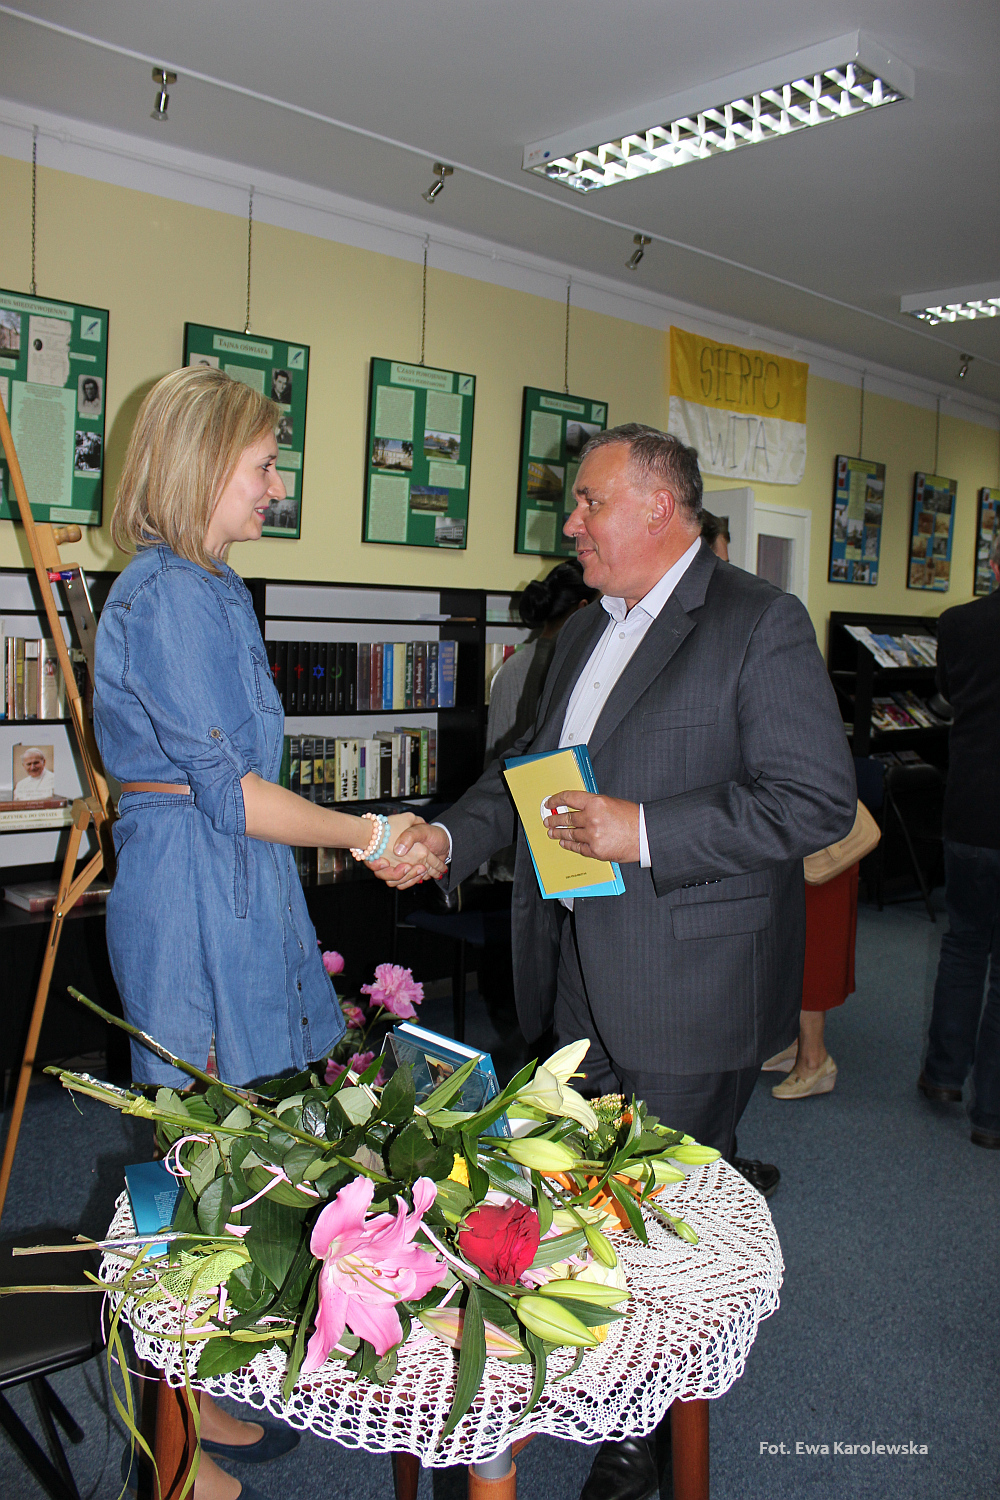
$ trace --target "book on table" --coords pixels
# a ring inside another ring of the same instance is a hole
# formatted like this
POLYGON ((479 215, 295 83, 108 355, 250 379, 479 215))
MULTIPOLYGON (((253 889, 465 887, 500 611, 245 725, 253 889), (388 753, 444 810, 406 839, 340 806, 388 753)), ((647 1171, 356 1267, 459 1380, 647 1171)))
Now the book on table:
MULTIPOLYGON (((133 1217, 138 1235, 145 1236, 171 1228, 182 1184, 167 1168, 162 1160, 125 1166, 125 1182, 133 1217)), ((148 1254, 157 1254, 166 1250, 168 1241, 163 1240, 150 1245, 148 1254)))
POLYGON ((584 791, 597 794, 597 786, 587 746, 576 746, 550 752, 506 759, 503 771, 524 831, 543 899, 580 898, 624 894, 625 887, 618 864, 583 856, 564 849, 558 840, 550 838, 543 819, 552 814, 543 805, 547 798, 564 791, 584 791))
MULTIPOLYGON (((418 1105, 467 1061, 476 1058, 478 1063, 448 1108, 476 1113, 486 1107, 500 1092, 499 1081, 490 1055, 453 1039, 408 1022, 402 1022, 387 1035, 389 1072, 404 1064, 412 1067, 416 1101, 418 1105)), ((507 1118, 504 1113, 486 1130, 486 1134, 505 1136, 511 1134, 507 1118)))

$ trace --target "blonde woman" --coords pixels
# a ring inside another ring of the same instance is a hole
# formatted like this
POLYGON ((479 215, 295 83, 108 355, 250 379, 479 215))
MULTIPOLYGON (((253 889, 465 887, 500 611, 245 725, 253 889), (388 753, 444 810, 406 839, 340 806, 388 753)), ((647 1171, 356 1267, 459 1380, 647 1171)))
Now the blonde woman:
MULTIPOLYGON (((420 849, 391 865, 379 857, 414 820, 413 814, 357 817, 312 803, 275 784, 282 753, 284 721, 250 596, 225 559, 233 542, 260 539, 267 506, 284 498, 274 433, 280 414, 273 402, 216 369, 184 368, 154 386, 140 409, 126 457, 111 527, 118 547, 137 553, 110 591, 96 635, 95 731, 106 769, 124 785, 114 835, 119 865, 107 908, 107 938, 113 971, 127 1018, 178 1055, 203 1066, 214 1034, 219 1073, 228 1082, 243 1084, 304 1066, 329 1052, 344 1030, 344 1019, 321 960, 290 846, 350 847, 381 873, 410 882, 445 868, 420 849)), ((209 1404, 202 1406, 206 1450, 261 1462, 294 1445, 292 1430, 237 1422, 209 1404)), ((140 1082, 185 1086, 186 1076, 133 1043, 133 1076, 140 1082)), ((235 1500, 241 1489, 232 1477, 208 1463, 199 1473, 195 1500, 235 1500)))

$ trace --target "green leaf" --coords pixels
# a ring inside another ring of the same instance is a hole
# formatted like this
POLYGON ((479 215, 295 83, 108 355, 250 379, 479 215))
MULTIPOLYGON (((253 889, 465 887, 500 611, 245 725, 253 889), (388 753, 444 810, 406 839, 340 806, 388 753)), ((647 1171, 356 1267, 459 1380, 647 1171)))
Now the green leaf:
POLYGON ((172 1228, 181 1233, 194 1232, 198 1230, 198 1222, 195 1204, 189 1193, 185 1192, 179 1196, 173 1220, 172 1228))
POLYGON ((395 1125, 402 1124, 412 1118, 415 1100, 415 1091, 412 1066, 408 1064, 401 1064, 383 1089, 376 1118, 386 1124, 395 1125))
POLYGON ((302 1127, 305 1132, 323 1140, 326 1132, 327 1112, 325 1104, 319 1098, 314 1097, 304 1100, 302 1111, 302 1127))
POLYGON ((372 1085, 376 1078, 384 1062, 384 1052, 379 1054, 360 1076, 358 1080, 359 1084, 372 1085))
POLYGON ((371 1378, 376 1384, 383 1385, 387 1384, 395 1375, 397 1366, 397 1348, 395 1347, 388 1351, 386 1355, 379 1359, 371 1374, 371 1378))
POLYGON ((209 1184, 199 1199, 197 1209, 197 1219, 200 1227, 205 1234, 216 1236, 223 1234, 233 1206, 232 1184, 228 1177, 218 1177, 209 1184))
POLYGON ((342 1163, 338 1162, 325 1171, 321 1176, 313 1180, 313 1186, 325 1199, 333 1196, 334 1192, 351 1174, 350 1169, 342 1163))
POLYGON ((264 1345, 228 1337, 219 1337, 206 1340, 202 1349, 197 1366, 197 1378, 202 1380, 231 1373, 242 1368, 249 1363, 264 1345))
POLYGON ((558 1304, 587 1327, 600 1327, 614 1321, 623 1319, 627 1314, 616 1310, 573 1298, 564 1299, 554 1296, 546 1300, 558 1304))
POLYGON ((465 1063, 446 1079, 421 1102, 421 1106, 427 1116, 431 1116, 443 1109, 460 1091, 479 1063, 479 1057, 468 1059, 465 1063))
POLYGON ((486 1354, 485 1329, 478 1290, 474 1287, 469 1290, 462 1330, 462 1339, 458 1371, 453 1402, 446 1425, 441 1435, 442 1440, 448 1436, 468 1410, 480 1387, 485 1368, 486 1354))
POLYGON ((532 1264, 532 1268, 540 1268, 549 1266, 580 1252, 587 1245, 586 1236, 583 1230, 573 1230, 540 1242, 532 1264))
POLYGON ((525 1329, 526 1341, 533 1360, 534 1378, 527 1406, 521 1414, 521 1421, 531 1411, 541 1395, 545 1384, 547 1369, 547 1361, 546 1346, 543 1340, 529 1330, 525 1329))
POLYGON ((438 1154, 438 1149, 415 1121, 411 1121, 396 1136, 389 1147, 388 1164, 391 1175, 402 1182, 411 1183, 418 1177, 425 1174, 438 1154))
POLYGON ((265 1301, 270 1298, 272 1289, 258 1266, 251 1261, 232 1272, 227 1282, 227 1286, 231 1301, 238 1311, 247 1313, 260 1311, 265 1301))
POLYGON ((567 1370, 554 1377, 553 1383, 557 1383, 565 1379, 576 1372, 579 1368, 585 1355, 586 1351, 586 1347, 580 1347, 572 1364, 567 1370))
POLYGON ((311 1071, 307 1070, 290 1077, 284 1077, 270 1080, 264 1083, 260 1092, 262 1097, 277 1101, 281 1101, 303 1092, 309 1088, 313 1079, 311 1071))
POLYGON ((316 1148, 308 1144, 300 1143, 292 1147, 286 1154, 283 1161, 283 1169, 295 1185, 302 1181, 305 1170, 317 1161, 317 1155, 316 1148))
POLYGON ((609 1181, 608 1190, 613 1198, 624 1210, 629 1220, 632 1229, 641 1243, 647 1244, 648 1240, 640 1208, 631 1193, 619 1185, 613 1185, 609 1181))
POLYGON ((479 1202, 483 1200, 490 1188, 490 1179, 478 1162, 478 1137, 475 1132, 462 1132, 462 1147, 469 1176, 469 1185, 474 1201, 479 1202))
POLYGON ((202 1146, 190 1155, 185 1154, 185 1164, 190 1172, 191 1186, 196 1196, 200 1197, 214 1178, 218 1169, 221 1165, 221 1156, 215 1144, 202 1146))
POLYGON ((256 1166, 247 1175, 247 1183, 254 1195, 273 1183, 266 1195, 273 1203, 292 1208, 305 1209, 314 1206, 315 1200, 311 1195, 302 1193, 289 1183, 279 1181, 275 1184, 274 1175, 262 1167, 256 1166))
POLYGON ((472 1207, 473 1200, 470 1191, 463 1184, 447 1179, 437 1182, 437 1195, 434 1206, 439 1209, 448 1221, 454 1224, 472 1207))
POLYGON ((532 1171, 531 1176, 535 1191, 535 1204, 539 1222, 540 1234, 543 1238, 551 1227, 553 1215, 552 1202, 544 1190, 540 1173, 532 1171))
POLYGON ((293 1262, 302 1234, 301 1215, 277 1203, 269 1196, 257 1201, 246 1213, 251 1219, 251 1227, 243 1242, 254 1262, 274 1288, 281 1287, 293 1262))
POLYGON ((319 1266, 317 1265, 298 1323, 288 1358, 282 1389, 283 1398, 286 1404, 290 1401, 293 1389, 297 1379, 305 1353, 305 1340, 313 1321, 313 1316, 318 1298, 319 1266))
POLYGON ((536 1067, 536 1062, 533 1060, 528 1063, 510 1080, 501 1093, 500 1098, 509 1102, 523 1086, 529 1082, 533 1075, 536 1067))
POLYGON ((271 1126, 267 1134, 268 1141, 272 1148, 279 1153, 279 1163, 283 1160, 284 1154, 296 1144, 295 1138, 282 1129, 276 1126, 271 1126))

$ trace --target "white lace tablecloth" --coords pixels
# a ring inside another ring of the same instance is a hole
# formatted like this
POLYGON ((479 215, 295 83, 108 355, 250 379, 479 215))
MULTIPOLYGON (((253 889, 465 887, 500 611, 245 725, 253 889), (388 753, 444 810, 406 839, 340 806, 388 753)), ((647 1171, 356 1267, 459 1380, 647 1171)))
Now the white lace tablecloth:
MULTIPOLYGON (((578 1370, 559 1382, 552 1379, 572 1366, 575 1350, 562 1350, 550 1356, 545 1391, 527 1418, 520 1420, 531 1388, 532 1368, 488 1358, 482 1390, 456 1430, 441 1443, 453 1394, 458 1355, 415 1323, 410 1340, 400 1349, 396 1376, 385 1386, 359 1382, 336 1361, 300 1379, 287 1406, 281 1396, 285 1357, 281 1348, 262 1352, 243 1370, 197 1384, 214 1395, 230 1397, 325 1438, 374 1452, 402 1451, 418 1455, 425 1467, 484 1462, 518 1439, 541 1433, 583 1442, 650 1433, 675 1399, 718 1398, 741 1375, 760 1320, 777 1310, 783 1267, 779 1243, 765 1202, 732 1167, 720 1161, 694 1171, 660 1198, 671 1213, 683 1217, 699 1234, 698 1246, 687 1246, 647 1212, 648 1247, 624 1232, 613 1238, 632 1293, 629 1316, 611 1324, 606 1342, 587 1351, 578 1370)), ((179 1345, 157 1335, 177 1329, 177 1313, 162 1302, 139 1306, 129 1297, 122 1315, 132 1329, 138 1355, 160 1369, 170 1385, 183 1384, 179 1345)), ((135 1231, 126 1196, 122 1194, 108 1237, 120 1240, 135 1231)), ((106 1254, 101 1274, 106 1281, 118 1278, 128 1263, 106 1254)))

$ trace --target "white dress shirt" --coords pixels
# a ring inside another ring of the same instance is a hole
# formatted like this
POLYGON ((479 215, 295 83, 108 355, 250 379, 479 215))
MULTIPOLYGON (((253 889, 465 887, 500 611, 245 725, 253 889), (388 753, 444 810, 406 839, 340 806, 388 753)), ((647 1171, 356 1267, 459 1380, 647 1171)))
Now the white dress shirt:
MULTIPOLYGON (((649 627, 657 617, 700 549, 701 539, 699 535, 684 553, 630 611, 624 598, 604 596, 600 602, 610 617, 609 623, 579 677, 567 704, 559 744, 563 748, 587 743, 613 688, 639 646, 649 627)), ((648 869, 651 865, 643 807, 640 803, 639 826, 640 866, 648 869)), ((572 899, 566 898, 562 903, 572 910, 572 899)), ((450 833, 448 859, 452 854, 450 833)))

